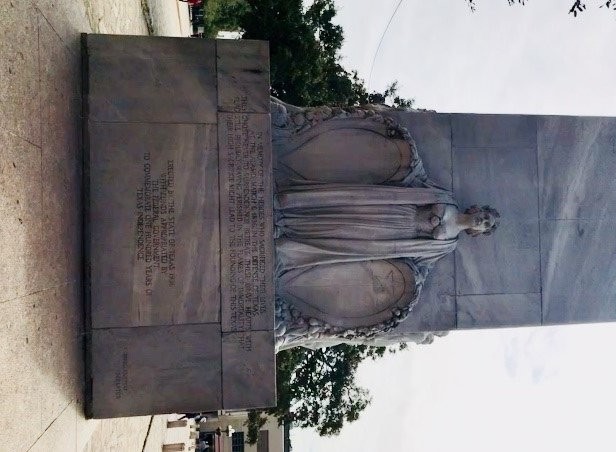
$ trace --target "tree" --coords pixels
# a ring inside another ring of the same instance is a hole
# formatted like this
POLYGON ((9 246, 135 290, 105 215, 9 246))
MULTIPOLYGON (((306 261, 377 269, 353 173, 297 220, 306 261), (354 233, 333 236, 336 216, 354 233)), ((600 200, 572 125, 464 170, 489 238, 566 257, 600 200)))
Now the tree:
POLYGON ((383 355, 385 348, 379 347, 342 345, 316 350, 297 348, 282 352, 277 356, 281 363, 277 370, 278 395, 277 407, 268 412, 283 422, 291 422, 294 426, 315 428, 320 435, 330 435, 338 433, 346 421, 351 422, 358 419, 360 412, 368 406, 370 399, 367 391, 356 384, 355 375, 358 365, 366 358, 376 358, 383 355))
MULTIPOLYGON (((575 0, 573 4, 569 10, 569 14, 572 14, 577 17, 578 14, 586 10, 586 4, 580 0, 575 0)), ((604 0, 599 3, 599 7, 608 10, 616 11, 616 1, 612 0, 604 0)))
POLYGON ((253 410, 248 412, 248 417, 244 424, 247 428, 246 443, 251 444, 257 443, 260 429, 265 423, 267 419, 261 415, 261 411, 253 410))
POLYGON ((286 102, 302 106, 330 105, 343 106, 388 102, 398 108, 409 108, 414 101, 397 96, 397 86, 395 82, 383 93, 373 92, 369 93, 356 71, 348 71, 341 65, 339 53, 344 39, 342 27, 333 23, 336 13, 334 0, 315 0, 305 9, 302 0, 207 0, 204 4, 204 24, 206 36, 215 36, 219 30, 239 31, 244 39, 268 40, 270 44, 270 72, 271 94, 286 102))
POLYGON ((299 347, 280 352, 277 356, 277 407, 261 412, 257 411, 251 412, 247 422, 248 430, 256 432, 248 440, 249 445, 255 443, 259 428, 265 420, 262 414, 274 415, 280 424, 290 424, 296 427, 315 428, 320 435, 337 435, 346 423, 355 421, 371 401, 369 392, 356 384, 356 372, 360 363, 367 359, 378 359, 388 352, 393 353, 407 348, 407 344, 389 347, 375 347, 363 345, 358 346, 342 344, 337 346, 314 350, 299 347))
POLYGON ((317 0, 304 12, 301 0, 246 0, 248 11, 240 18, 240 26, 243 30, 243 38, 268 40, 270 44, 271 78, 272 94, 288 102, 299 105, 335 104, 352 104, 356 99, 355 81, 339 63, 338 52, 343 40, 341 27, 331 24, 331 18, 336 14, 332 0, 317 0))
MULTIPOLYGON (((586 4, 581 0, 574 0, 572 5, 569 9, 569 14, 573 14, 575 18, 581 13, 586 10, 586 4)), ((616 0, 600 0, 596 2, 600 8, 604 8, 608 10, 616 11, 616 0)), ((519 4, 524 5, 526 4, 527 0, 506 0, 509 5, 519 4)), ((468 4, 472 11, 476 11, 477 4, 476 0, 467 0, 468 4)))
POLYGON ((347 71, 340 63, 340 51, 344 38, 342 28, 332 22, 336 14, 336 9, 333 0, 315 0, 305 11, 301 0, 245 0, 247 8, 238 21, 240 27, 243 31, 242 38, 268 40, 270 44, 271 90, 273 95, 288 103, 304 106, 325 105, 352 106, 390 97, 393 103, 397 100, 399 108, 409 107, 412 101, 396 96, 396 84, 390 93, 368 93, 363 81, 358 76, 356 71, 347 71))

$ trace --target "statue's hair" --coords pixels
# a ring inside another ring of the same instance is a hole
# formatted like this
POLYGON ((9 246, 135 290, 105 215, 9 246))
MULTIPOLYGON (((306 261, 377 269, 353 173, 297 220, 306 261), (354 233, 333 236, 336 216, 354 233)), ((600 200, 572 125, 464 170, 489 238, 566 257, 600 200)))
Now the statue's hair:
MULTIPOLYGON (((491 214, 495 219, 494 224, 487 230, 480 234, 487 235, 491 235, 492 232, 496 230, 500 223, 500 213, 495 209, 487 205, 480 207, 477 205, 473 205, 464 211, 465 214, 474 214, 480 212, 486 212, 491 214)), ((466 231, 468 235, 475 236, 480 235, 476 231, 474 234, 472 229, 467 229, 466 231)))

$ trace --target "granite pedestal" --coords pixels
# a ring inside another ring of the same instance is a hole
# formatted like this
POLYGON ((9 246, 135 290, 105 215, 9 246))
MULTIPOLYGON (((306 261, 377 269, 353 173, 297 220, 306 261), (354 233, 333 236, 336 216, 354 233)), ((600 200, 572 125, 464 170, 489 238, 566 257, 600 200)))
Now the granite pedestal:
POLYGON ((85 291, 88 331, 88 411, 94 418, 177 412, 213 411, 221 409, 269 407, 275 405, 275 375, 273 283, 272 174, 269 102, 269 64, 267 43, 255 41, 233 41, 97 35, 83 35, 85 139, 85 291))

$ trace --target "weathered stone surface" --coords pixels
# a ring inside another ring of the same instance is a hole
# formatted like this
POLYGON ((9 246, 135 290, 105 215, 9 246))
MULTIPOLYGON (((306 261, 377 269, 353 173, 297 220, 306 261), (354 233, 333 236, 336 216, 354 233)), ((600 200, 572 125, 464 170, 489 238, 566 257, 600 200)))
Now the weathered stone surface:
POLYGON ((269 90, 270 86, 269 75, 269 45, 266 41, 243 40, 216 40, 216 50, 218 94, 218 108, 220 112, 236 112, 265 113, 269 114, 270 108, 269 104, 270 100, 269 90))
POLYGON ((169 412, 193 412, 215 410, 222 406, 221 378, 221 334, 219 324, 189 325, 92 330, 92 371, 90 376, 92 387, 92 416, 97 417, 112 417, 169 412))
POLYGON ((466 148, 454 148, 454 193, 462 209, 472 204, 489 204, 502 212, 502 216, 510 221, 537 219, 538 205, 537 161, 536 147, 523 148, 514 147, 466 148))
POLYGON ((216 127, 207 125, 90 123, 90 240, 92 324, 94 328, 217 322, 219 318, 219 280, 218 177, 216 141, 216 127))
POLYGON ((457 296, 457 328, 490 328, 541 325, 541 293, 531 294, 481 295, 457 296))
POLYGON ((3 157, 0 161, 0 208, 3 214, 0 218, 0 247, 3 257, 0 261, 0 303, 23 296, 43 288, 45 282, 45 273, 41 269, 40 263, 42 252, 37 246, 41 231, 41 219, 42 213, 41 190, 42 179, 40 163, 40 149, 32 144, 5 130, 0 127, 0 144, 4 150, 3 157))
POLYGON ((274 314, 273 297, 273 224, 271 144, 269 115, 238 113, 220 113, 218 129, 219 142, 221 247, 221 286, 222 328, 223 332, 273 329, 274 314))
POLYGON ((549 324, 605 321, 616 320, 616 241, 613 240, 616 223, 611 219, 599 220, 545 220, 541 222, 542 246, 543 321, 549 324))
POLYGON ((452 145, 457 148, 497 147, 518 148, 533 148, 536 144, 536 116, 522 115, 471 114, 451 114, 452 132, 452 145))
POLYGON ((616 215, 616 179, 614 175, 616 171, 616 118, 562 117, 538 117, 538 141, 540 200, 540 213, 542 219, 590 219, 616 215))
POLYGON ((0 304, 0 328, 3 334, 3 344, 0 348, 0 358, 4 364, 0 368, 0 413, 5 413, 0 419, 0 428, 2 428, 3 446, 6 450, 18 450, 31 447, 36 438, 30 431, 43 432, 41 416, 41 393, 39 389, 48 389, 43 385, 42 374, 37 361, 37 356, 40 343, 35 339, 37 333, 32 304, 39 300, 36 295, 6 302, 0 304))
POLYGON ((197 123, 216 123, 217 100, 216 91, 216 52, 214 40, 192 40, 177 38, 167 38, 101 35, 87 35, 89 86, 88 104, 90 120, 114 122, 197 123))
POLYGON ((455 329, 456 325, 456 307, 454 265, 454 255, 450 254, 440 260, 430 273, 422 289, 421 295, 416 305, 410 312, 408 317, 393 330, 394 335, 403 332, 438 331, 445 331, 455 329))
POLYGON ((293 305, 304 318, 315 319, 333 326, 344 328, 367 327, 391 320, 393 310, 405 309, 414 297, 416 289, 413 271, 403 260, 391 259, 341 263, 292 270, 284 274, 277 283, 277 295, 293 305))
POLYGON ((616 118, 567 117, 541 117, 539 121, 538 138, 540 192, 542 285, 543 289, 543 319, 546 324, 616 320, 616 301, 614 297, 614 283, 616 276, 615 250, 613 237, 614 225, 613 218, 616 211, 616 183, 613 175, 616 170, 616 118))
POLYGON ((473 239, 462 236, 456 252, 456 294, 531 293, 540 292, 539 268, 538 186, 537 179, 536 122, 535 117, 499 115, 452 115, 453 141, 453 180, 455 197, 463 209, 473 203, 488 204, 500 211, 502 218, 500 227, 492 236, 473 239))
POLYGON ((275 406, 276 402, 275 380, 276 372, 273 331, 252 331, 250 332, 224 333, 222 339, 222 401, 224 409, 241 409, 247 407, 266 407, 275 406))
MULTIPOLYGON (((80 34, 92 32, 92 28, 88 20, 88 10, 98 1, 92 2, 76 2, 73 0, 32 0, 33 5, 40 11, 42 21, 47 22, 48 26, 52 28, 59 38, 77 58, 80 54, 80 34)), ((130 20, 130 14, 125 14, 123 18, 126 22, 130 20)), ((127 30, 125 33, 129 34, 135 34, 134 30, 132 33, 127 30)), ((80 71, 77 67, 75 74, 78 75, 80 71)), ((98 21, 102 20, 101 15, 98 15, 98 21)), ((131 2, 123 2, 124 5, 131 2)), ((108 4, 111 2, 104 2, 108 4)))
MULTIPOLYGON (((81 238, 81 159, 79 142, 81 117, 80 80, 81 67, 79 33, 90 31, 85 10, 97 25, 114 24, 110 32, 146 33, 141 0, 0 0, 0 185, 0 359, 0 451, 82 451, 100 420, 85 420, 81 406, 83 395, 83 328, 74 324, 83 314, 81 276, 82 271, 81 238), (139 20, 144 24, 142 28, 135 26, 139 20)), ((138 427, 126 419, 108 420, 89 450, 105 451, 116 450, 142 450, 150 417, 146 416, 138 427)), ((154 425, 147 438, 154 438, 154 425)))
POLYGON ((416 143, 427 173, 435 183, 451 191, 453 187, 452 174, 452 154, 451 131, 451 115, 425 112, 398 112, 397 117, 401 125, 408 129, 416 143))
POLYGON ((456 294, 461 295, 500 293, 534 293, 540 290, 539 226, 535 220, 523 222, 511 222, 503 220, 498 230, 492 236, 475 239, 465 236, 461 237, 456 253, 456 294))
POLYGON ((36 333, 32 332, 30 339, 37 347, 37 361, 43 380, 53 382, 44 394, 40 394, 41 406, 40 410, 42 424, 45 428, 70 405, 81 404, 84 400, 83 326, 82 309, 82 287, 79 281, 60 285, 30 297, 32 304, 29 305, 36 328, 36 333))
POLYGON ((4 1, 0 6, 1 27, 0 32, 0 112, 0 128, 11 132, 35 145, 40 146, 41 138, 40 109, 41 105, 40 90, 39 58, 39 41, 38 30, 39 14, 35 13, 28 2, 14 2, 4 1))
POLYGON ((48 22, 42 17, 39 24, 41 54, 40 58, 41 70, 45 75, 40 81, 42 146, 41 153, 42 187, 41 194, 42 207, 40 243, 45 252, 39 260, 38 265, 47 285, 56 285, 72 280, 78 284, 82 268, 82 223, 83 219, 82 192, 81 99, 80 61, 79 54, 70 52, 48 22))
POLYGON ((77 436, 76 425, 79 413, 77 411, 74 404, 70 404, 54 418, 53 422, 48 425, 42 434, 28 450, 30 452, 46 452, 51 450, 66 451, 77 450, 77 436))

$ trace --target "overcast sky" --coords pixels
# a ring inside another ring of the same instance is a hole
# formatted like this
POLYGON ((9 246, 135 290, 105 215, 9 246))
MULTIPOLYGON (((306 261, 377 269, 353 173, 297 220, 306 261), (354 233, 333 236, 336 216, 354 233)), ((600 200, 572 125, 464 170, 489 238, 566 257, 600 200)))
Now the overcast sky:
MULTIPOLYGON (((374 400, 358 421, 344 428, 338 437, 322 439, 309 430, 293 430, 293 452, 357 451, 472 452, 547 451, 616 451, 613 421, 616 404, 616 324, 462 332, 455 332, 429 346, 415 346, 409 351, 361 366, 358 381, 370 390, 374 400)), ((506 0, 478 0, 478 11, 471 14, 464 0, 403 0, 377 55, 369 87, 380 91, 393 80, 399 80, 401 96, 415 98, 417 107, 447 112, 552 114, 616 116, 616 15, 594 7, 597 3, 587 0, 588 11, 576 19, 566 13, 573 0, 527 0, 526 7, 509 7, 506 0)), ((380 37, 399 0, 338 0, 338 22, 343 26, 346 38, 343 50, 345 68, 356 69, 367 82, 380 37)))

